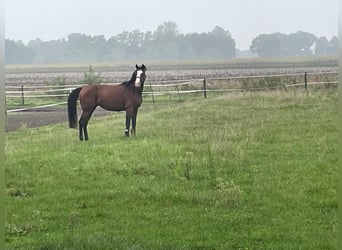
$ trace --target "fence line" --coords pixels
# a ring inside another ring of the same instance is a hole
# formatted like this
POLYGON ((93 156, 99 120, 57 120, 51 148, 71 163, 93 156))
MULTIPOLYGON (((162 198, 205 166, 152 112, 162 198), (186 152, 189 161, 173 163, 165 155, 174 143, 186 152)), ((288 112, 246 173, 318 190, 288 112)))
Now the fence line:
MULTIPOLYGON (((195 82, 199 82, 203 81, 203 78, 196 78, 192 79, 186 79, 172 80, 152 81, 148 81, 150 82, 150 86, 154 87, 175 86, 179 86, 183 84, 185 85, 187 84, 191 84, 195 82), (182 84, 177 84, 177 82, 179 82, 182 84)), ((219 80, 240 79, 261 78, 276 77, 299 76, 303 76, 304 73, 292 73, 290 74, 271 74, 261 75, 241 76, 219 77, 210 77, 206 79, 208 80, 219 80)), ((81 87, 82 85, 78 84, 75 84, 71 85, 60 85, 62 86, 54 85, 30 85, 26 87, 30 89, 34 89, 38 88, 40 89, 51 88, 58 88, 59 90, 68 90, 71 88, 81 87), (64 89, 59 88, 64 87, 64 89)), ((309 75, 319 75, 338 74, 338 72, 314 72, 310 73, 306 73, 309 75)), ((17 89, 24 85, 22 83, 21 85, 15 86, 6 86, 6 89, 17 89)), ((114 85, 118 85, 121 83, 101 83, 104 84, 114 85)), ((48 91, 50 90, 45 90, 48 91)), ((6 93, 8 92, 7 90, 6 93)))
MULTIPOLYGON (((83 86, 79 84, 73 84, 71 85, 27 85, 26 84, 27 88, 33 89, 37 88, 41 89, 52 88, 60 88, 61 86, 65 88, 73 88, 79 86, 83 86)), ((17 89, 24 85, 25 84, 20 84, 22 85, 10 86, 6 86, 7 89, 17 89)))
MULTIPOLYGON (((305 72, 301 73, 297 73, 279 74, 273 74, 259 75, 241 76, 222 77, 212 77, 206 79, 208 80, 221 80, 238 79, 242 79, 259 78, 278 77, 298 76, 303 76, 305 72)), ((306 73, 309 75, 317 75, 338 74, 338 72, 318 72, 314 73, 306 73)), ((202 78, 201 80, 203 80, 202 78)))
MULTIPOLYGON (((314 82, 290 84, 284 85, 268 86, 256 88, 247 88, 249 89, 244 88, 243 90, 263 90, 273 88, 291 87, 308 85, 329 84, 337 84, 337 81, 330 81, 328 82, 314 82)), ((43 91, 39 90, 35 90, 37 91, 24 91, 25 95, 25 98, 35 98, 58 97, 64 97, 69 96, 70 93, 64 94, 50 94, 32 95, 28 95, 25 93, 40 93, 43 91)), ((158 93, 190 93, 203 92, 203 89, 197 89, 195 90, 176 90, 154 91, 144 91, 143 94, 153 94, 158 95, 158 93)), ((8 91, 5 93, 12 94, 19 94, 17 95, 6 95, 7 98, 22 98, 21 93, 22 95, 22 91, 8 91)), ((191 82, 187 82, 186 84, 182 84, 176 85, 177 84, 167 85, 148 85, 148 87, 163 87, 178 86, 194 84, 191 82)), ((229 89, 217 89, 219 90, 211 89, 205 89, 209 92, 217 92, 227 90, 227 91, 232 90, 236 90, 236 88, 233 88, 229 89)), ((59 92, 69 90, 67 91, 73 90, 69 88, 67 89, 60 89, 48 91, 44 91, 47 92, 59 92)))
MULTIPOLYGON (((273 74, 259 75, 241 76, 219 77, 212 77, 206 79, 208 80, 218 80, 241 79, 259 78, 276 77, 299 76, 303 76, 304 73, 289 73, 287 74, 273 74)), ((198 82, 203 81, 203 78, 196 78, 192 79, 169 80, 156 81, 158 80, 150 81, 152 87, 171 86, 176 86, 178 81, 179 82, 184 83, 189 82, 193 83, 194 82, 198 82), (167 84, 170 83, 171 81, 171 84, 167 84)), ((62 86, 54 85, 30 85, 26 87, 32 89, 38 88, 42 89, 49 88, 60 88, 61 86, 67 89, 72 88, 80 87, 83 85, 77 84, 74 84, 70 85, 60 85, 62 86)), ((309 75, 327 75, 332 74, 330 75, 338 74, 338 72, 314 72, 310 73, 306 73, 309 75)), ((16 89, 20 88, 23 84, 15 86, 6 86, 6 89, 16 89)), ((118 85, 121 83, 117 82, 119 83, 102 83, 105 84, 114 85, 118 85)))
MULTIPOLYGON (((305 90, 309 84, 310 85, 337 84, 337 81, 309 82, 307 80, 307 75, 318 75, 339 74, 336 72, 326 72, 308 73, 304 72, 299 74, 281 74, 265 75, 247 76, 225 77, 193 79, 172 80, 154 81, 150 81, 149 84, 145 84, 145 90, 142 95, 148 96, 152 96, 154 103, 154 96, 159 96, 171 94, 178 94, 180 99, 180 94, 198 93, 203 92, 206 98, 206 92, 234 92, 250 90, 252 91, 261 90, 304 86, 305 90), (275 77, 287 77, 290 76, 304 77, 305 82, 301 83, 287 84, 260 87, 238 88, 229 88, 211 89, 206 87, 206 82, 221 80, 240 79, 266 78, 275 77), (200 88, 182 90, 177 88, 188 85, 193 85, 196 84, 201 84, 200 88), (177 90, 156 90, 152 88, 169 88, 174 86, 177 90), (146 91, 148 87, 151 91, 146 91)), ((6 88, 11 90, 6 91, 6 98, 17 98, 22 100, 22 104, 24 105, 24 98, 40 98, 67 97, 73 89, 74 89, 83 85, 68 85, 58 86, 54 85, 46 86, 29 86, 25 87, 23 85, 19 86, 7 86, 6 88)), ((17 112, 26 110, 42 108, 64 104, 67 102, 59 102, 61 103, 45 105, 36 107, 8 110, 8 112, 17 112)), ((121 83, 105 83, 103 84, 116 85, 121 83)))
MULTIPOLYGON (((35 91, 24 91, 25 95, 26 98, 30 98, 49 97, 62 97, 69 96, 69 92, 68 94, 53 94, 31 95, 26 95, 26 93, 42 93, 41 89, 35 91)), ((243 90, 256 89, 268 89, 272 87, 278 88, 285 87, 303 86, 306 83, 298 83, 294 84, 280 85, 272 86, 268 86, 257 88, 250 88, 246 89, 246 88, 243 90)), ((196 92, 203 92, 202 88, 201 90, 178 90, 170 91, 172 90, 165 91, 161 91, 153 92, 154 93, 156 94, 159 92, 180 93, 190 93, 191 91, 196 92)), ((328 84, 335 84, 338 82, 336 81, 330 81, 328 82, 308 82, 307 85, 328 84)), ((152 85, 147 87, 155 87, 155 86, 159 87, 180 86, 185 84, 181 84, 179 85, 169 85, 165 86, 161 85, 152 85)), ((68 91, 73 89, 60 89, 56 90, 46 91, 44 92, 59 92, 68 90, 68 91)), ((20 94, 23 92, 21 91, 8 91, 5 93, 10 94, 20 94)), ((11 98, 20 98, 23 96, 19 95, 6 95, 6 97, 11 98)), ((144 91, 145 92, 142 93, 147 94, 153 93, 152 92, 148 92, 144 91)), ((192 82, 188 82, 187 85, 193 84, 192 82)), ((212 91, 214 90, 207 89, 207 91, 212 91)))
POLYGON ((15 109, 7 110, 7 113, 15 112, 19 112, 31 110, 39 109, 43 108, 56 106, 64 104, 67 104, 67 102, 61 102, 59 103, 51 104, 38 106, 26 108, 15 109))

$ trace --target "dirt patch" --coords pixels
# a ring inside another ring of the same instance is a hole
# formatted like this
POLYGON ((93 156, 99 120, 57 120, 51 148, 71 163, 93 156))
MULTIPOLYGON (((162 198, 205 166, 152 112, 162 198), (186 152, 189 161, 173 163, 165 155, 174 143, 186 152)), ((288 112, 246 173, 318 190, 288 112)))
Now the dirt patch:
MULTIPOLYGON (((68 122, 68 118, 67 109, 65 105, 60 105, 62 106, 57 106, 40 109, 36 109, 28 110, 17 112, 9 112, 7 115, 7 131, 13 131, 17 130, 21 128, 32 128, 59 123, 68 122)), ((98 107, 94 112, 93 116, 101 116, 110 114, 111 112, 102 109, 98 107)), ((79 110, 78 114, 82 113, 79 110)))

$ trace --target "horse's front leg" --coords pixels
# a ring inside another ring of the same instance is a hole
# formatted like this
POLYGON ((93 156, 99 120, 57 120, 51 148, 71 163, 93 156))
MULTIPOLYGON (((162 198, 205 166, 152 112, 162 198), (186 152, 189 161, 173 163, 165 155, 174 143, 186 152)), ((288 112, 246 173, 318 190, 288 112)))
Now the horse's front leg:
POLYGON ((132 117, 132 128, 131 132, 133 136, 134 135, 136 134, 136 123, 138 108, 134 109, 132 117))
POLYGON ((127 109, 126 112, 126 121, 125 136, 128 137, 129 137, 129 134, 130 122, 132 118, 133 113, 133 109, 131 108, 129 109, 127 109))

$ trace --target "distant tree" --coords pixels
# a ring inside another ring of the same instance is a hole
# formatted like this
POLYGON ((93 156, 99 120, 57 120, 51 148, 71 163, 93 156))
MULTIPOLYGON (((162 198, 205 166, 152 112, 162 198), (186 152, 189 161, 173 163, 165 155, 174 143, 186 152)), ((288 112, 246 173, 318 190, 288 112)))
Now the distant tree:
POLYGON ((177 36, 179 33, 178 28, 176 23, 171 21, 167 21, 169 22, 164 22, 163 24, 159 25, 153 35, 155 40, 166 40, 172 38, 170 39, 177 37, 177 36))
POLYGON ((96 59, 96 55, 94 39, 93 37, 83 34, 77 33, 73 33, 68 35, 67 44, 67 49, 71 52, 69 60, 72 62, 87 61, 95 61, 96 59))
POLYGON ((29 48, 28 48, 20 41, 14 41, 9 39, 5 39, 5 62, 8 64, 22 64, 31 63, 34 59, 34 55, 33 51, 29 48))
POLYGON ((260 35, 253 40, 250 49, 251 52, 256 53, 261 57, 289 56, 313 55, 313 48, 316 41, 316 37, 312 34, 306 32, 298 31, 297 33, 293 33, 288 35, 281 33, 264 34, 260 35))
POLYGON ((126 44, 123 40, 124 39, 126 39, 122 36, 122 32, 121 34, 119 34, 110 38, 107 43, 109 48, 110 54, 109 52, 108 56, 110 59, 111 60, 123 60, 125 57, 127 45, 126 44))
POLYGON ((183 36, 180 43, 180 48, 181 54, 183 58, 231 58, 235 57, 235 40, 232 38, 230 33, 222 28, 217 26, 211 32, 205 33, 194 33, 188 34, 183 36))
POLYGON ((142 57, 144 48, 142 47, 144 43, 144 33, 138 30, 133 30, 135 31, 129 32, 127 33, 126 42, 126 58, 129 59, 137 59, 142 57))
POLYGON ((329 42, 329 46, 327 52, 328 55, 337 55, 338 51, 338 40, 336 36, 334 36, 334 38, 333 36, 329 42))
POLYGON ((216 47, 217 51, 215 57, 217 57, 230 58, 235 57, 235 41, 232 37, 229 31, 227 31, 222 28, 218 26, 216 26, 209 35, 210 35, 211 39, 211 47, 216 47))
POLYGON ((158 25, 155 31, 142 32, 138 30, 128 31, 124 31, 112 37, 107 40, 103 35, 97 36, 91 36, 79 33, 74 33, 70 34, 65 38, 57 40, 43 41, 40 39, 32 40, 26 45, 20 42, 10 40, 6 41, 6 59, 8 63, 49 63, 111 61, 115 60, 158 59, 164 60, 165 59, 217 58, 228 58, 235 57, 235 41, 231 36, 230 32, 220 27, 215 27, 209 32, 202 33, 180 34, 176 22, 168 21, 158 25))
POLYGON ((152 42, 153 46, 150 47, 151 51, 150 52, 155 59, 162 59, 164 58, 175 59, 179 58, 179 45, 177 42, 179 33, 178 28, 175 22, 174 22, 168 21, 170 22, 165 22, 157 27, 156 31, 153 34, 153 38, 152 42))
POLYGON ((108 61, 110 60, 110 56, 111 50, 109 46, 109 44, 103 35, 99 35, 101 36, 94 36, 92 40, 93 45, 95 54, 96 61, 108 61))
POLYGON ((330 44, 328 39, 325 37, 319 37, 316 42, 314 51, 315 53, 315 55, 326 55, 328 52, 330 44))
POLYGON ((283 42, 284 44, 284 39, 286 35, 281 33, 274 33, 272 34, 262 34, 257 37, 253 39, 252 43, 250 47, 250 51, 254 53, 258 54, 259 57, 273 57, 280 56, 284 55, 284 49, 283 42))
POLYGON ((182 42, 182 44, 180 44, 180 50, 183 57, 184 58, 205 58, 207 53, 208 45, 208 37, 207 33, 200 33, 202 34, 194 33, 190 33, 192 34, 187 34, 183 37, 182 42))
MULTIPOLYGON (((35 54, 35 63, 59 63, 64 62, 66 58, 71 55, 67 51, 65 40, 50 40, 52 41, 47 41, 43 42, 43 40, 39 45, 39 46, 34 47, 30 47, 34 52, 35 54)), ((32 43, 29 43, 29 47, 31 44, 32 43)))
POLYGON ((291 56, 312 55, 313 53, 312 49, 317 39, 313 34, 307 32, 299 31, 296 33, 290 34, 285 36, 284 43, 283 43, 285 54, 285 55, 290 56, 291 56))

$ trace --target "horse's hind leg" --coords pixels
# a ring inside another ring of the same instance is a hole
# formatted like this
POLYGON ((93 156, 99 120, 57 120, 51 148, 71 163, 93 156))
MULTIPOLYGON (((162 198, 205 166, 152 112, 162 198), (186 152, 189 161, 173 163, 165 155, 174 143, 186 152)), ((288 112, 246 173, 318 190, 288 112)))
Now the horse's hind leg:
POLYGON ((83 127, 81 122, 81 118, 79 121, 79 138, 82 142, 83 140, 83 127))
POLYGON ((82 142, 83 140, 83 134, 86 141, 87 139, 88 141, 88 135, 86 127, 88 122, 89 121, 85 118, 84 113, 83 113, 79 121, 79 138, 82 142))
POLYGON ((83 112, 79 121, 79 138, 82 142, 83 140, 83 135, 84 133, 84 138, 87 142, 88 138, 88 133, 87 128, 88 122, 94 110, 91 110, 93 111, 83 112))

